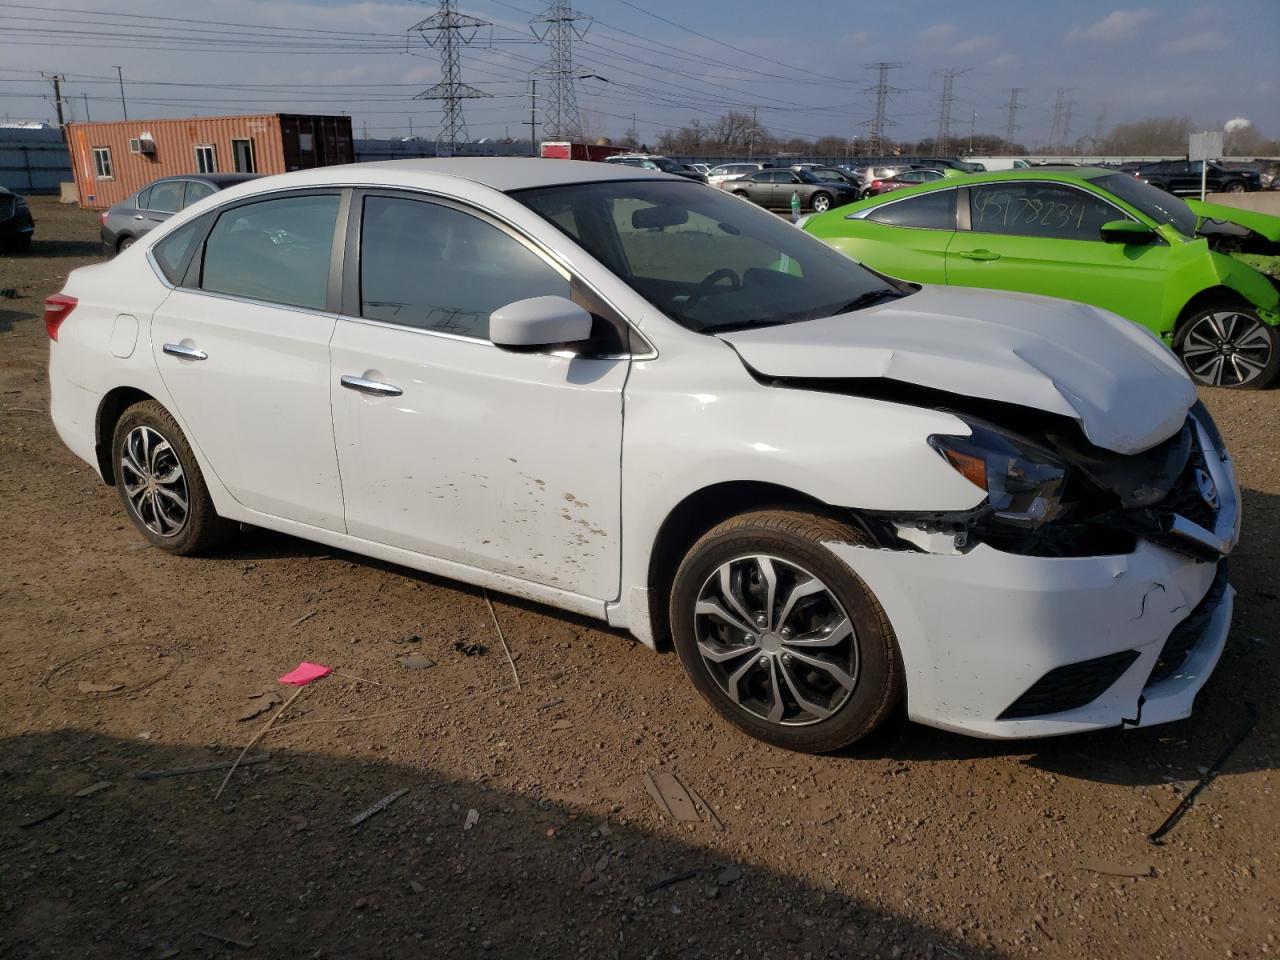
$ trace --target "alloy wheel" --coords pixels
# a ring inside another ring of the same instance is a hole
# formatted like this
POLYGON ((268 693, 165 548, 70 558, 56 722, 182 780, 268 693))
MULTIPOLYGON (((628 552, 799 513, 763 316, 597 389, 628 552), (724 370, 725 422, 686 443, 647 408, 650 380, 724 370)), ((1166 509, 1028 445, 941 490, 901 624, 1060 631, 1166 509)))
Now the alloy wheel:
POLYGON ((820 195, 813 200, 813 209, 817 212, 824 212, 830 208, 830 200, 824 195, 820 195))
POLYGON ((185 474, 178 456, 169 442, 152 427, 142 425, 134 428, 126 436, 120 454, 120 481, 132 509, 148 530, 160 537, 170 538, 178 535, 186 524, 189 512, 189 494, 185 474))
POLYGON ((1188 370, 1197 381, 1214 386, 1239 386, 1249 383, 1262 374, 1270 362, 1273 348, 1271 337, 1259 319, 1237 311, 1227 310, 1205 314, 1188 329, 1182 344, 1182 358, 1188 370))
POLYGON ((713 571, 702 586, 694 610, 694 628, 698 652, 713 679, 736 706, 761 719, 786 726, 802 726, 820 722, 836 714, 852 695, 858 680, 858 645, 851 619, 829 587, 810 572, 778 557, 756 554, 730 560, 713 571))

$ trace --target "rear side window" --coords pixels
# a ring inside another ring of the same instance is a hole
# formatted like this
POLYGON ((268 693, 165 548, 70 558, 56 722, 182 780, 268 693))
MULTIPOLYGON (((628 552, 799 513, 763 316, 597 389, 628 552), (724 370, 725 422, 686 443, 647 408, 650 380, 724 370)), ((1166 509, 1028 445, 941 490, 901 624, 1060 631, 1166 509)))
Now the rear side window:
POLYGON ((180 285, 194 248, 203 234, 209 215, 204 215, 193 220, 175 230, 156 244, 152 251, 156 262, 169 282, 175 286, 180 285))
POLYGON ((147 204, 147 209, 157 212, 168 213, 176 213, 182 206, 184 181, 163 181, 152 186, 147 204))
POLYGON ((147 209, 151 188, 149 187, 138 193, 135 202, 136 209, 147 209))
POLYGON ((200 286, 204 290, 273 303, 320 310, 325 308, 334 230, 340 199, 337 194, 286 197, 244 204, 222 212, 206 240, 200 286))
POLYGON ((526 298, 553 295, 570 297, 570 281, 511 235, 488 222, 448 206, 406 198, 370 196, 364 199, 360 259, 361 317, 417 328, 488 340, 490 314, 502 306, 526 298))
POLYGON ((892 226, 934 229, 955 230, 954 202, 957 190, 939 190, 885 204, 872 210, 867 216, 867 220, 892 226))
POLYGON ((1061 184, 1026 182, 1009 182, 970 186, 971 229, 976 232, 1078 240, 1100 240, 1100 228, 1105 222, 1127 218, 1119 210, 1092 194, 1061 184))
POLYGON ((185 194, 184 207, 189 206, 202 199, 211 195, 216 192, 214 187, 202 181, 187 181, 185 194))

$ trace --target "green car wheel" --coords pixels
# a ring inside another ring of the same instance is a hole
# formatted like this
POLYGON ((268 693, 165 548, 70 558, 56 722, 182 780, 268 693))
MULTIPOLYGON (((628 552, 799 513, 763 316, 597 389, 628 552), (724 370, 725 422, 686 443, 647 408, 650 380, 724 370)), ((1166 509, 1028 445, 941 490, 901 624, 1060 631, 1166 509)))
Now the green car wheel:
POLYGON ((1280 369, 1280 346, 1277 342, 1277 329, 1263 323, 1253 311, 1245 307, 1222 305, 1200 311, 1188 318, 1179 335, 1177 350, 1188 372, 1196 382, 1211 386, 1229 388, 1261 388, 1271 385, 1280 369))

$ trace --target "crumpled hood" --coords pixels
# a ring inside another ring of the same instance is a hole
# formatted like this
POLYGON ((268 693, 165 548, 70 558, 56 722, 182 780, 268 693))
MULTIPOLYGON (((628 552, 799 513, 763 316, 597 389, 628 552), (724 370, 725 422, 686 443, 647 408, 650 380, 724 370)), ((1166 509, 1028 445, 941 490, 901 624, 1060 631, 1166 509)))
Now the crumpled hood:
POLYGON ((1216 220, 1239 225, 1255 232, 1267 240, 1280 243, 1280 217, 1266 213, 1188 199, 1186 205, 1202 220, 1216 220))
POLYGON ((886 378, 973 397, 1005 402, 1055 413, 1077 420, 1092 444, 1123 454, 1140 452, 1166 439, 1180 429, 1197 397, 1193 384, 1173 355, 1146 331, 1110 313, 1086 305, 1044 297, 928 285, 915 294, 871 308, 812 321, 719 334, 752 369, 765 376, 797 379, 886 378))

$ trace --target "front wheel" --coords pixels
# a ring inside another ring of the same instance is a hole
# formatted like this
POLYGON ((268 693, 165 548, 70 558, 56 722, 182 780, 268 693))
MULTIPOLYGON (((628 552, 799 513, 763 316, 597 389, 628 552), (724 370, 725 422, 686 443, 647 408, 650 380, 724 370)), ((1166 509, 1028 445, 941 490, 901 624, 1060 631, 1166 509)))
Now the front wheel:
POLYGON ((1280 345, 1277 341, 1277 329, 1264 323, 1251 308, 1232 305, 1222 305, 1196 312, 1184 324, 1176 342, 1177 351, 1188 372, 1197 383, 1224 388, 1262 388, 1271 384, 1280 372, 1280 345))
POLYGON ((830 195, 823 193, 817 193, 812 197, 811 204, 813 211, 819 213, 827 211, 831 208, 832 202, 830 195))
POLYGON ((867 586, 824 545, 829 542, 868 543, 864 533, 841 521, 795 510, 766 510, 736 516, 713 528, 690 549, 675 576, 669 612, 672 635, 684 668, 697 689, 723 717, 752 736, 785 749, 816 753, 838 750, 871 732, 893 708, 902 690, 902 667, 894 633, 880 604, 867 586))
POLYGON ((233 529, 232 524, 217 515, 198 464, 187 440, 169 412, 158 402, 150 400, 134 404, 123 413, 113 432, 112 453, 116 486, 126 511, 137 528, 154 546, 176 555, 189 555, 203 552, 227 538, 233 529))

